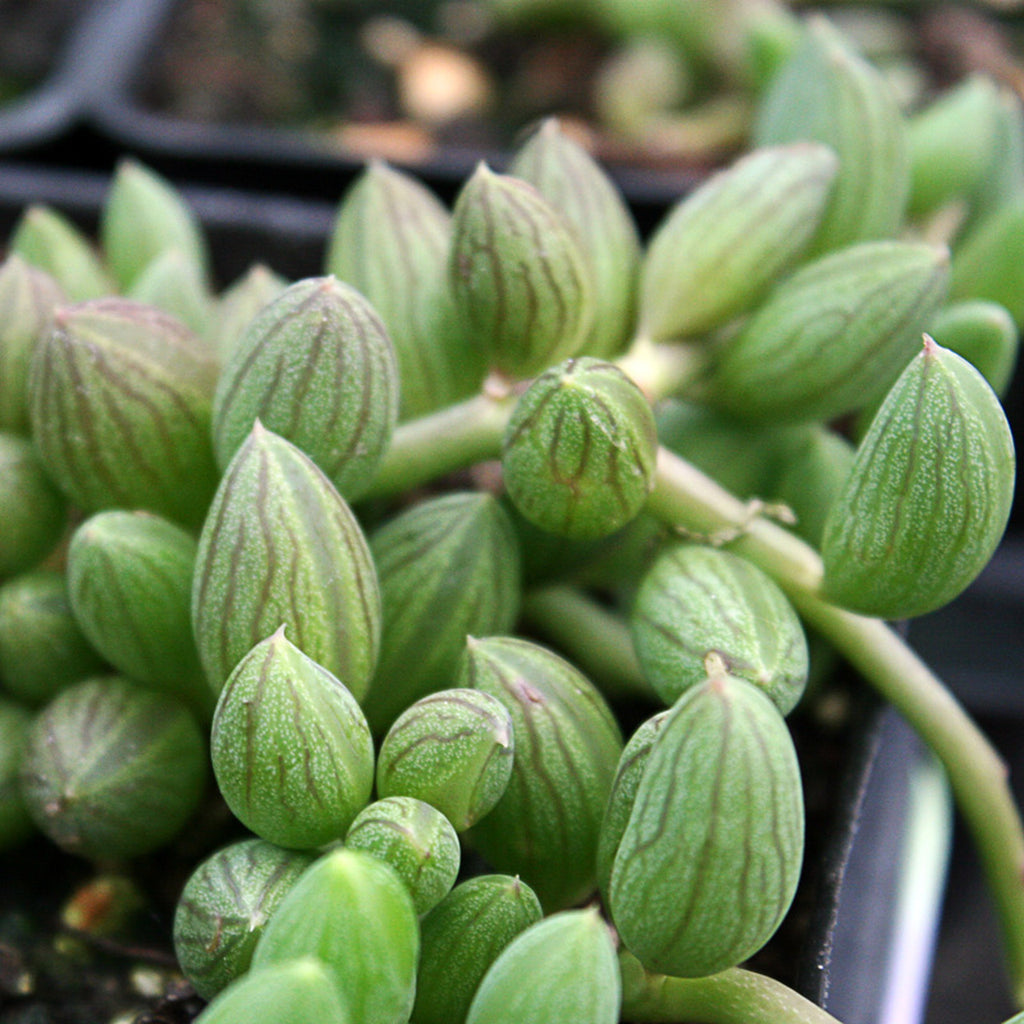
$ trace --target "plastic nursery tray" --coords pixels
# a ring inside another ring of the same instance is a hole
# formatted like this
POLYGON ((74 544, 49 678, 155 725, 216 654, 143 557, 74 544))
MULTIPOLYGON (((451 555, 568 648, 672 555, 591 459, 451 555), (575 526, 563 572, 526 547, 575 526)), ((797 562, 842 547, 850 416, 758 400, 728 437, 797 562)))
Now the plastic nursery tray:
MULTIPOLYGON (((0 154, 31 153, 59 140, 81 120, 95 83, 106 71, 91 60, 96 44, 95 30, 104 22, 103 16, 116 0, 64 0, 62 7, 54 0, 45 4, 24 2, 19 6, 37 23, 47 7, 61 23, 54 28, 57 40, 53 57, 47 72, 40 80, 17 97, 0 106, 0 154)), ((1 26, 9 39, 15 30, 11 23, 1 26)))
MULTIPOLYGON (((850 710, 841 732, 806 718, 795 728, 799 750, 822 741, 830 745, 822 768, 810 768, 807 781, 818 793, 807 801, 820 806, 808 836, 809 854, 795 912, 784 926, 804 952, 775 958, 779 975, 848 1024, 918 1024, 926 993, 949 840, 950 807, 941 773, 901 719, 856 685, 838 695, 850 710)), ((335 207, 335 203, 301 201, 278 195, 184 185, 181 189, 203 220, 210 242, 219 286, 230 282, 258 258, 292 279, 319 273, 335 207)), ((105 175, 0 164, 0 238, 6 238, 26 205, 36 201, 54 206, 89 231, 94 231, 109 180, 105 175)), ((0 890, 0 920, 8 910, 13 887, 5 883, 0 890)), ((11 855, 0 856, 0 876, 14 881, 11 855)), ((46 892, 53 893, 55 882, 49 877, 46 892)))
MULTIPOLYGON (((161 113, 147 106, 141 97, 152 54, 158 52, 171 18, 183 0, 116 0, 105 13, 105 28, 96 35, 96 63, 106 68, 104 81, 90 99, 91 124, 106 140, 133 151, 155 167, 203 180, 222 180, 226 170, 234 184, 261 187, 301 168, 303 180, 293 187, 322 198, 333 195, 338 174, 350 176, 364 165, 367 156, 316 130, 236 123, 206 123, 161 113)), ((500 170, 508 163, 508 152, 465 145, 449 145, 420 158, 394 159, 393 163, 412 171, 449 198, 482 158, 500 170)), ((694 170, 619 166, 611 170, 641 218, 655 214, 692 187, 699 176, 694 170)))

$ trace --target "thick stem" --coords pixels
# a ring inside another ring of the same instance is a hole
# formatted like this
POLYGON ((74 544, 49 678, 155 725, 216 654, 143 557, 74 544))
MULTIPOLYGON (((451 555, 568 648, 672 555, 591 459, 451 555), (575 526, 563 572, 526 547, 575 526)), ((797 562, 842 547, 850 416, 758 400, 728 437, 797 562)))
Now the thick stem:
POLYGON ((485 391, 470 399, 398 426, 366 498, 386 497, 401 493, 451 472, 500 456, 502 436, 515 402, 515 396, 510 393, 495 395, 485 391))
POLYGON ((1006 956, 1015 999, 1024 1006, 1024 830, 1008 784, 1005 766, 984 735, 937 677, 882 621, 844 611, 827 601, 821 590, 822 566, 818 553, 778 525, 752 514, 757 508, 738 501, 684 461, 661 450, 650 508, 665 522, 731 540, 733 548, 767 571, 787 593, 799 611, 837 647, 875 689, 895 706, 941 760, 947 772, 956 802, 973 836, 1001 922, 1006 956))
POLYGON ((624 952, 619 956, 622 978, 622 1019, 641 1024, 672 1024, 683 1021, 693 1024, 839 1024, 836 1018, 786 986, 761 974, 738 968, 733 968, 708 977, 691 979, 675 978, 647 972, 631 954, 624 952))
POLYGON ((577 589, 560 584, 532 589, 525 595, 522 611, 525 619, 538 633, 556 643, 607 697, 614 698, 637 697, 650 700, 657 699, 640 668, 627 627, 620 618, 577 589))

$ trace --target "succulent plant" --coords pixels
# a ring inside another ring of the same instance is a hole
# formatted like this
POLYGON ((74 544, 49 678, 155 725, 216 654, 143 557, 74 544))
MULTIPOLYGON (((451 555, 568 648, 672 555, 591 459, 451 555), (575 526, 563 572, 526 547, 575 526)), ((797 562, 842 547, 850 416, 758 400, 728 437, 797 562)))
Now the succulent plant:
POLYGON ((58 308, 53 331, 37 345, 29 377, 30 415, 35 443, 46 469, 72 500, 87 512, 113 507, 149 509, 192 528, 200 524, 216 486, 217 473, 209 433, 216 364, 199 339, 172 317, 151 307, 125 299, 105 298, 58 308))
POLYGON ((64 690, 35 717, 30 730, 21 769, 21 792, 35 824, 65 851, 96 860, 131 858, 154 850, 177 835, 197 807, 206 782, 206 753, 204 740, 191 714, 178 701, 146 690, 119 676, 86 679, 64 690))
POLYGON ((175 955, 185 976, 203 998, 210 999, 247 972, 257 942, 276 907, 315 858, 312 853, 283 849, 258 837, 237 841, 214 852, 195 868, 186 882, 176 905, 173 929, 175 955))
POLYGON ((922 332, 945 296, 949 273, 949 254, 944 248, 913 242, 885 241, 861 243, 829 254, 805 265, 780 284, 715 356, 708 383, 710 402, 741 418, 793 422, 831 419, 852 411, 884 394, 917 349, 922 332))
POLYGON ((459 833, 466 830, 486 815, 503 795, 512 773, 514 742, 511 718, 502 703, 490 694, 466 688, 443 690, 414 702, 397 718, 385 736, 378 753, 376 775, 377 792, 381 797, 396 796, 416 797, 441 811, 459 833))
POLYGON ((388 864, 408 887, 417 914, 421 916, 427 913, 451 891, 459 872, 461 852, 458 836, 450 822, 439 810, 419 799, 407 796, 391 796, 380 799, 368 805, 356 816, 345 835, 344 841, 346 848, 361 850, 388 864))
POLYGON ((483 352, 463 328, 448 285, 448 257, 451 234, 451 214, 429 190, 416 179, 379 161, 372 161, 346 194, 337 214, 325 263, 327 271, 355 288, 371 302, 380 315, 394 345, 401 383, 401 418, 423 415, 477 392, 487 369, 483 352))
POLYGON ((404 709, 420 697, 450 685, 468 636, 511 631, 518 613, 521 587, 518 542, 508 516, 496 498, 485 492, 458 491, 427 499, 386 522, 371 535, 369 543, 380 583, 382 615, 381 658, 363 703, 374 734, 383 734, 404 709))
POLYGON ((398 374, 390 338, 374 309, 356 290, 332 277, 306 279, 291 285, 257 315, 233 347, 217 385, 213 414, 214 444, 220 466, 226 466, 257 421, 302 449, 326 474, 346 499, 353 500, 368 484, 389 441, 398 413, 398 374))
POLYGON ((417 977, 417 992, 411 1019, 412 1024, 464 1024, 474 993, 492 963, 513 938, 542 918, 541 906, 531 888, 520 879, 505 875, 476 875, 458 884, 421 922, 421 954, 417 977))
POLYGON ((467 1024, 500 1024, 512 1020, 533 1024, 551 1021, 585 1021, 589 1024, 615 1024, 619 1019, 621 985, 614 945, 607 925, 594 906, 583 910, 566 910, 552 915, 522 931, 498 956, 482 980, 467 1014, 467 1024))
POLYGON ((512 774, 507 789, 492 811, 468 834, 470 841, 498 871, 520 874, 536 893, 547 912, 574 905, 591 894, 596 884, 596 844, 605 805, 622 747, 619 728, 604 699, 587 679, 567 661, 540 645, 514 637, 470 638, 460 673, 460 683, 494 696, 504 704, 512 719, 515 748, 512 774))
POLYGON ((310 850, 342 837, 356 815, 370 799, 373 782, 373 743, 367 723, 354 697, 340 681, 289 641, 283 626, 244 656, 225 684, 218 699, 211 733, 211 757, 218 787, 233 813, 260 837, 281 846, 310 850))
POLYGON ((390 867, 365 852, 341 847, 323 855, 309 867, 277 908, 257 944, 252 963, 253 973, 311 955, 326 966, 353 1021, 369 1024, 401 1024, 408 1019, 414 1001, 419 943, 419 929, 412 901, 403 883, 390 867))
POLYGON ((497 174, 481 164, 460 192, 455 206, 449 272, 458 310, 471 337, 476 339, 492 366, 511 377, 528 377, 582 350, 594 318, 594 273, 573 231, 557 210, 531 185, 513 177, 497 174))
POLYGON ((196 1019, 197 1024, 244 1024, 262 1016, 279 1024, 308 1024, 313 1021, 329 1024, 349 1024, 353 1022, 328 967, 314 956, 302 956, 241 976, 209 1004, 196 1019))
POLYGON ((380 601, 375 570, 363 532, 348 505, 325 476, 300 449, 257 423, 224 474, 200 536, 192 596, 192 620, 201 660, 210 685, 218 693, 235 666, 257 644, 285 623, 292 643, 344 683, 357 700, 365 695, 377 659, 380 631, 380 601))
POLYGON ((614 858, 609 887, 611 915, 623 945, 649 970, 680 977, 707 976, 740 963, 759 949, 774 932, 793 899, 802 863, 804 826, 800 773, 790 735, 778 710, 764 694, 749 683, 723 673, 720 661, 704 683, 683 694, 661 727, 648 754, 631 813, 614 858))
POLYGON ((67 578, 62 571, 40 568, 20 575, 0 585, 0 681, 5 691, 27 705, 34 707, 43 705, 71 684, 107 670, 107 664, 85 635, 74 615, 68 596, 67 578))
POLYGON ((72 536, 67 555, 67 600, 84 635, 112 666, 131 679, 180 699, 208 718, 216 701, 201 667, 191 625, 191 590, 197 547, 194 537, 179 526, 150 513, 110 510, 95 514, 79 525, 72 536))
POLYGON ((21 793, 19 781, 23 756, 32 716, 28 709, 4 697, 0 697, 0 851, 10 849, 28 838, 36 830, 21 793))
POLYGON ((32 266, 16 254, 12 254, 0 266, 0 431, 23 435, 29 434, 27 381, 31 357, 39 337, 48 330, 55 307, 65 301, 64 293, 54 279, 44 272, 32 266))
POLYGON ((826 521, 823 549, 826 591, 842 606, 880 617, 903 618, 924 614, 949 602, 972 582, 990 558, 1003 534, 1013 499, 1015 461, 1011 431, 996 397, 980 373, 965 360, 926 337, 924 346, 893 386, 860 445, 845 486, 826 521))
POLYGON ((839 164, 829 147, 815 143, 795 143, 788 146, 766 147, 751 152, 723 171, 718 172, 677 203, 655 231, 643 261, 639 329, 648 336, 660 340, 701 335, 754 306, 778 279, 799 260, 817 232, 839 164))
POLYGON ((735 554, 706 545, 682 542, 668 546, 653 564, 638 590, 630 621, 636 651, 649 682, 665 703, 671 706, 683 692, 706 681, 705 661, 710 653, 721 658, 728 672, 762 689, 785 716, 797 705, 806 683, 808 667, 807 645, 799 618, 780 588, 758 568, 735 554))
POLYGON ((547 119, 517 152, 509 168, 512 175, 533 185, 547 201, 557 208, 577 233, 592 268, 594 283, 594 319, 581 352, 601 358, 610 358, 623 350, 632 337, 637 305, 637 281, 640 262, 640 242, 636 226, 620 192, 586 150, 561 131, 556 119, 547 119))
POLYGON ((519 399, 503 439, 502 470, 510 498, 524 516, 542 529, 576 539, 595 539, 612 533, 638 516, 652 487, 657 441, 653 412, 642 392, 628 376, 612 364, 589 357, 569 359, 540 375, 519 399))
POLYGON ((29 439, 0 432, 0 580, 15 575, 37 566, 57 545, 67 522, 66 501, 48 475, 29 439))

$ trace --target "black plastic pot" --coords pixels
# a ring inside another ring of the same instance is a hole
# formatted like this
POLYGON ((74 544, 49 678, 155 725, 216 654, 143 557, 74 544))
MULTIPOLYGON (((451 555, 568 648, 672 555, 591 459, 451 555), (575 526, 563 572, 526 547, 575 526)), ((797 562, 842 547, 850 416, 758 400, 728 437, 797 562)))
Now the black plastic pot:
MULTIPOLYGON (((89 99, 90 124, 105 141, 134 152, 151 165, 179 177, 251 187, 301 189, 303 195, 330 198, 339 192, 338 182, 352 177, 365 164, 365 154, 357 153, 317 131, 235 123, 219 124, 186 120, 149 109, 140 97, 152 54, 158 51, 179 0, 118 0, 105 11, 103 29, 95 34, 94 63, 106 72, 89 99), (296 182, 296 169, 301 169, 301 180, 296 182)), ((691 187, 698 177, 693 170, 619 167, 610 170, 633 205, 641 222, 661 212, 667 204, 691 187)), ((453 145, 440 148, 436 154, 417 160, 393 161, 414 173, 449 199, 481 159, 500 169, 507 164, 510 154, 499 150, 453 145)))
POLYGON ((95 30, 113 4, 112 0, 84 0, 79 3, 68 2, 66 19, 51 65, 42 79, 17 98, 0 107, 0 154, 32 154, 59 141, 82 119, 94 82, 105 73, 91 59, 96 46, 95 30))
MULTIPOLYGON (((827 771, 811 768, 808 782, 816 787, 818 808, 809 839, 810 858, 792 919, 784 927, 803 951, 798 957, 787 948, 779 963, 779 975, 848 1024, 917 1024, 926 994, 950 829, 950 806, 940 771, 902 720, 856 686, 842 732, 823 728, 820 740, 831 745, 827 771)), ((206 187, 186 188, 182 190, 205 224, 220 285, 230 282, 259 257, 292 278, 319 273, 335 204, 206 187)), ((0 236, 5 238, 28 202, 48 202, 90 231, 95 228, 108 182, 106 176, 0 164, 0 236)), ((806 722, 797 727, 798 745, 818 743, 820 723, 806 722)), ((0 878, 14 879, 12 859, 0 856, 0 878)), ((11 895, 0 896, 0 922, 9 910, 11 895)), ((5 1017, 0 995, 0 1024, 12 1018, 5 1017)))

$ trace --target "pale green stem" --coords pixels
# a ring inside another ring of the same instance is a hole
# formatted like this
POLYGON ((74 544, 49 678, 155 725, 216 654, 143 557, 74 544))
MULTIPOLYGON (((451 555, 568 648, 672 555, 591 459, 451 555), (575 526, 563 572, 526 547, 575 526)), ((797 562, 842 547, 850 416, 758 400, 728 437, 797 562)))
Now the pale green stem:
POLYGON ((638 335, 633 341, 628 351, 615 361, 615 365, 633 380, 652 404, 672 395, 680 393, 684 388, 703 372, 706 362, 706 348, 698 343, 656 343, 644 335, 638 335))
POLYGON ((552 585, 529 590, 525 596, 522 611, 525 621, 544 637, 554 642, 605 695, 612 698, 637 697, 655 700, 655 694, 644 677, 634 651, 628 628, 622 619, 574 587, 562 585, 552 585))
POLYGON ((619 955, 622 978, 622 1019, 641 1024, 677 1024, 682 1021, 692 1024, 839 1024, 836 1018, 783 984, 763 975, 739 968, 732 968, 709 977, 686 979, 648 973, 631 954, 624 952, 619 955))
POLYGON ((516 399, 511 393, 492 395, 486 391, 463 402, 399 425, 365 498, 386 497, 402 493, 446 474, 500 456, 502 436, 516 399))
POLYGON ((782 586, 800 612, 837 647, 883 697, 893 704, 943 762, 958 806, 972 834, 1001 923, 1008 968, 1017 1005, 1024 1005, 1024 830, 1009 787, 1005 765, 986 738, 944 685, 884 622, 842 610, 829 602, 822 593, 822 564, 817 552, 776 524, 755 515, 756 507, 740 501, 682 460, 661 449, 649 508, 667 523, 732 541, 732 547, 760 566, 782 586))

